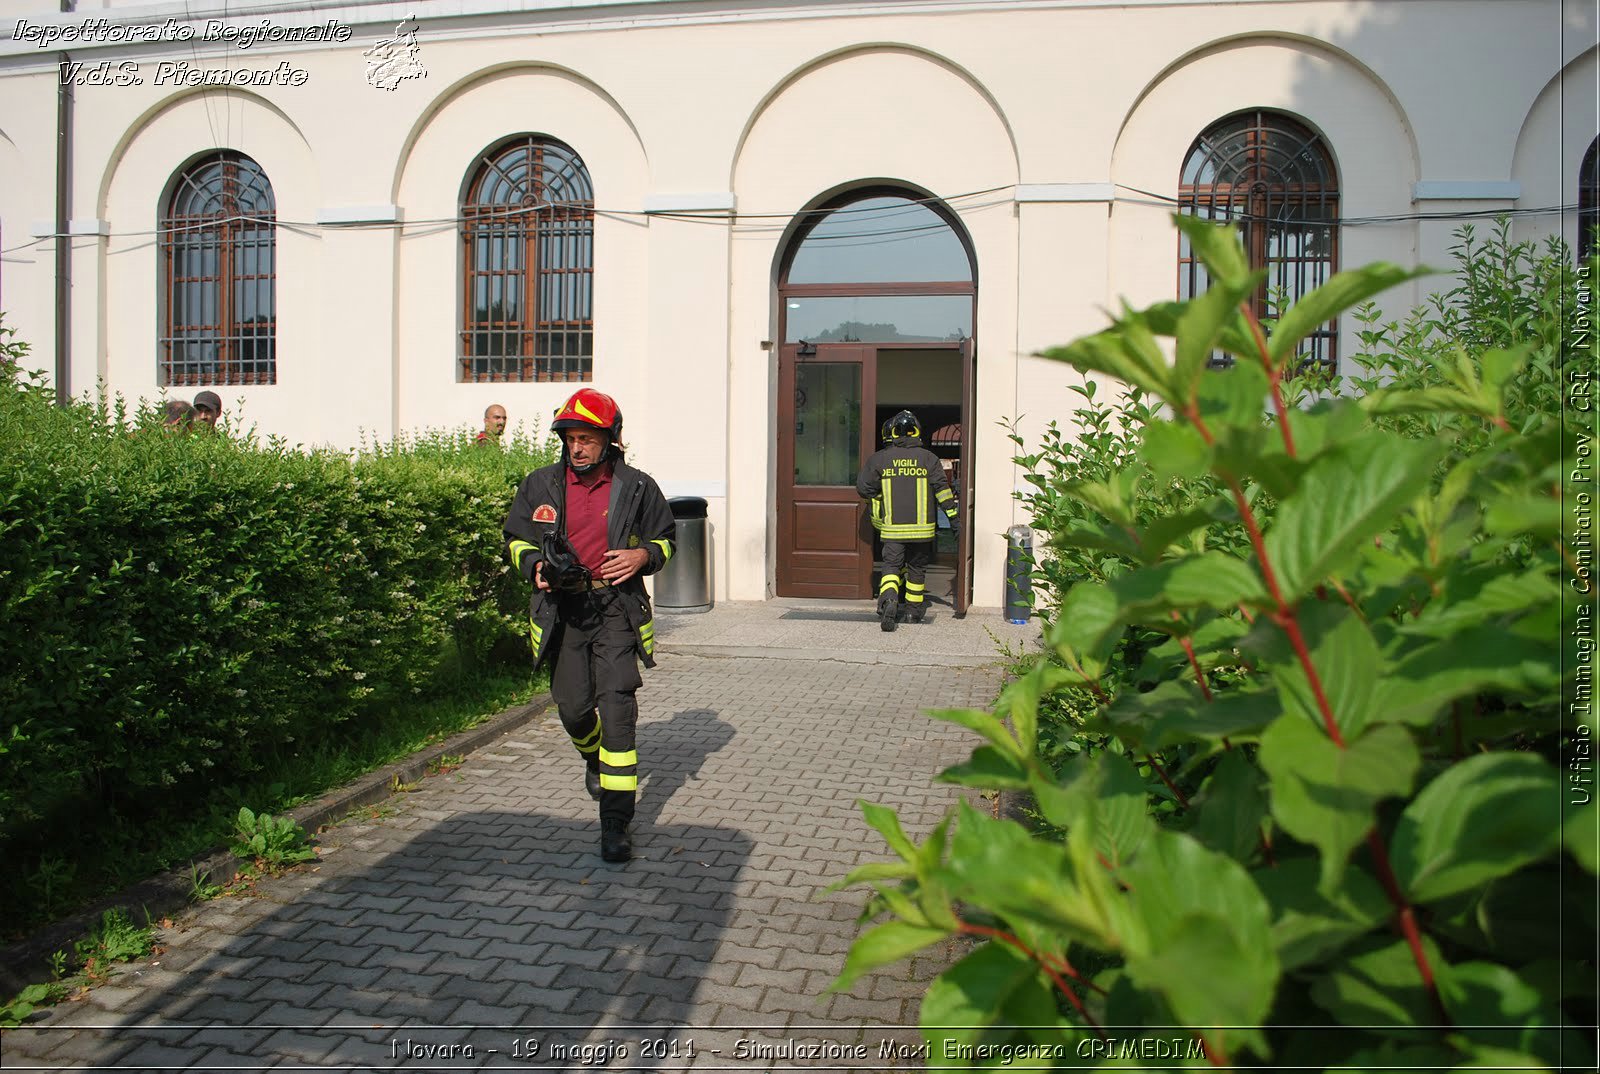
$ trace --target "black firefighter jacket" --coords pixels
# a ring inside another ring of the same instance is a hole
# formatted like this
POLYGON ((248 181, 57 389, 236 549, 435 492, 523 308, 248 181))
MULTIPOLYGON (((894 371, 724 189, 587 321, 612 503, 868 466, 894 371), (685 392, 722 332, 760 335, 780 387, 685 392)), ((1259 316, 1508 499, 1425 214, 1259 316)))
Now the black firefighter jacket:
POLYGON ((902 437, 871 455, 858 475, 857 490, 859 495, 870 501, 873 524, 884 541, 907 542, 930 540, 936 536, 936 511, 942 510, 954 522, 956 515, 955 498, 939 459, 915 437, 902 437))
MULTIPOLYGON (((649 558, 642 571, 616 586, 645 667, 654 667, 653 611, 641 577, 660 571, 674 553, 675 522, 669 507, 654 478, 618 459, 614 463, 608 514, 607 547, 614 549, 646 548, 649 558)), ((520 484, 503 527, 510 561, 526 581, 533 582, 535 565, 543 559, 541 548, 553 532, 565 533, 566 466, 563 461, 532 472, 520 484)), ((531 637, 535 668, 547 654, 558 612, 557 593, 534 587, 530 603, 531 637)))

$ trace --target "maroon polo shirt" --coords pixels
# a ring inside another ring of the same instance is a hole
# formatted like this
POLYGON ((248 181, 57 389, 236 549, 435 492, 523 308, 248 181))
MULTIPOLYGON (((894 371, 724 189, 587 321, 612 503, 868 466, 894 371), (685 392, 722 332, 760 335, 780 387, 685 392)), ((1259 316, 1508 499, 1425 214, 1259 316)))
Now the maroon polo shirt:
POLYGON ((598 580, 605 554, 608 550, 608 513, 612 482, 612 465, 608 462, 585 475, 578 475, 568 466, 566 474, 567 537, 580 561, 598 580))

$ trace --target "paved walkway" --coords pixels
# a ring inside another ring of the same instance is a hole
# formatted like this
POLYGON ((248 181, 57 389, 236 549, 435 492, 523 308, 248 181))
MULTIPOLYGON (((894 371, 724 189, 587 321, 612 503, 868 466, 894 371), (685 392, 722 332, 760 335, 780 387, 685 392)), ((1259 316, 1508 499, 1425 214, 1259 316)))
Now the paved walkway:
POLYGON ((552 712, 471 754, 464 765, 323 832, 320 864, 262 884, 258 897, 228 897, 189 910, 159 936, 162 952, 123 971, 111 983, 2 1038, 5 1069, 301 1066, 313 1069, 590 1069, 609 1055, 608 1070, 889 1068, 920 1065, 913 1054, 884 1058, 884 1041, 912 1045, 920 985, 957 953, 947 945, 860 983, 848 994, 824 994, 855 935, 865 889, 823 894, 855 864, 887 857, 880 839, 860 818, 857 797, 895 806, 914 839, 928 832, 960 792, 931 778, 978 743, 969 732, 919 715, 932 707, 987 705, 999 686, 992 641, 988 666, 901 666, 886 646, 873 664, 834 656, 916 634, 935 640, 952 621, 883 634, 871 622, 827 621, 829 646, 770 643, 787 607, 722 608, 721 617, 744 615, 743 646, 703 640, 728 628, 716 615, 662 617, 663 656, 641 693, 641 794, 633 863, 614 867, 598 861, 596 825, 577 762, 552 712))

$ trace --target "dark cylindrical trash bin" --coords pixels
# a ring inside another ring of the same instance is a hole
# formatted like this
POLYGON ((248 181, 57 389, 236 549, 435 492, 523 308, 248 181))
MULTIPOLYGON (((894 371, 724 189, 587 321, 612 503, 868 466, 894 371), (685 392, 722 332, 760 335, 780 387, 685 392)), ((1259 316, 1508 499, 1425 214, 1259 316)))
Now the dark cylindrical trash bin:
POLYGON ((707 612, 714 606, 711 592, 707 500, 697 497, 673 497, 668 502, 675 520, 675 550, 673 556, 654 578, 654 604, 658 611, 681 613, 707 612))
POLYGON ((1026 624, 1032 614, 1031 574, 1033 565, 1033 533, 1027 525, 1015 525, 1007 530, 1008 547, 1006 566, 1006 575, 1004 615, 1008 623, 1019 625, 1026 624))

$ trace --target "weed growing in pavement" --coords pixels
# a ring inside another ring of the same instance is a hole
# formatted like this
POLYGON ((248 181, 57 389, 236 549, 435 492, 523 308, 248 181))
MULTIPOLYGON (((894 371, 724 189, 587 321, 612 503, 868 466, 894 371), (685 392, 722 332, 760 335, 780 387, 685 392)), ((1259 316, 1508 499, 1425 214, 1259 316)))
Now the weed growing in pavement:
POLYGON ((306 834, 301 826, 291 818, 264 813, 258 814, 246 807, 240 807, 236 820, 233 852, 250 863, 247 869, 274 875, 291 866, 315 858, 316 851, 306 843, 306 834))

